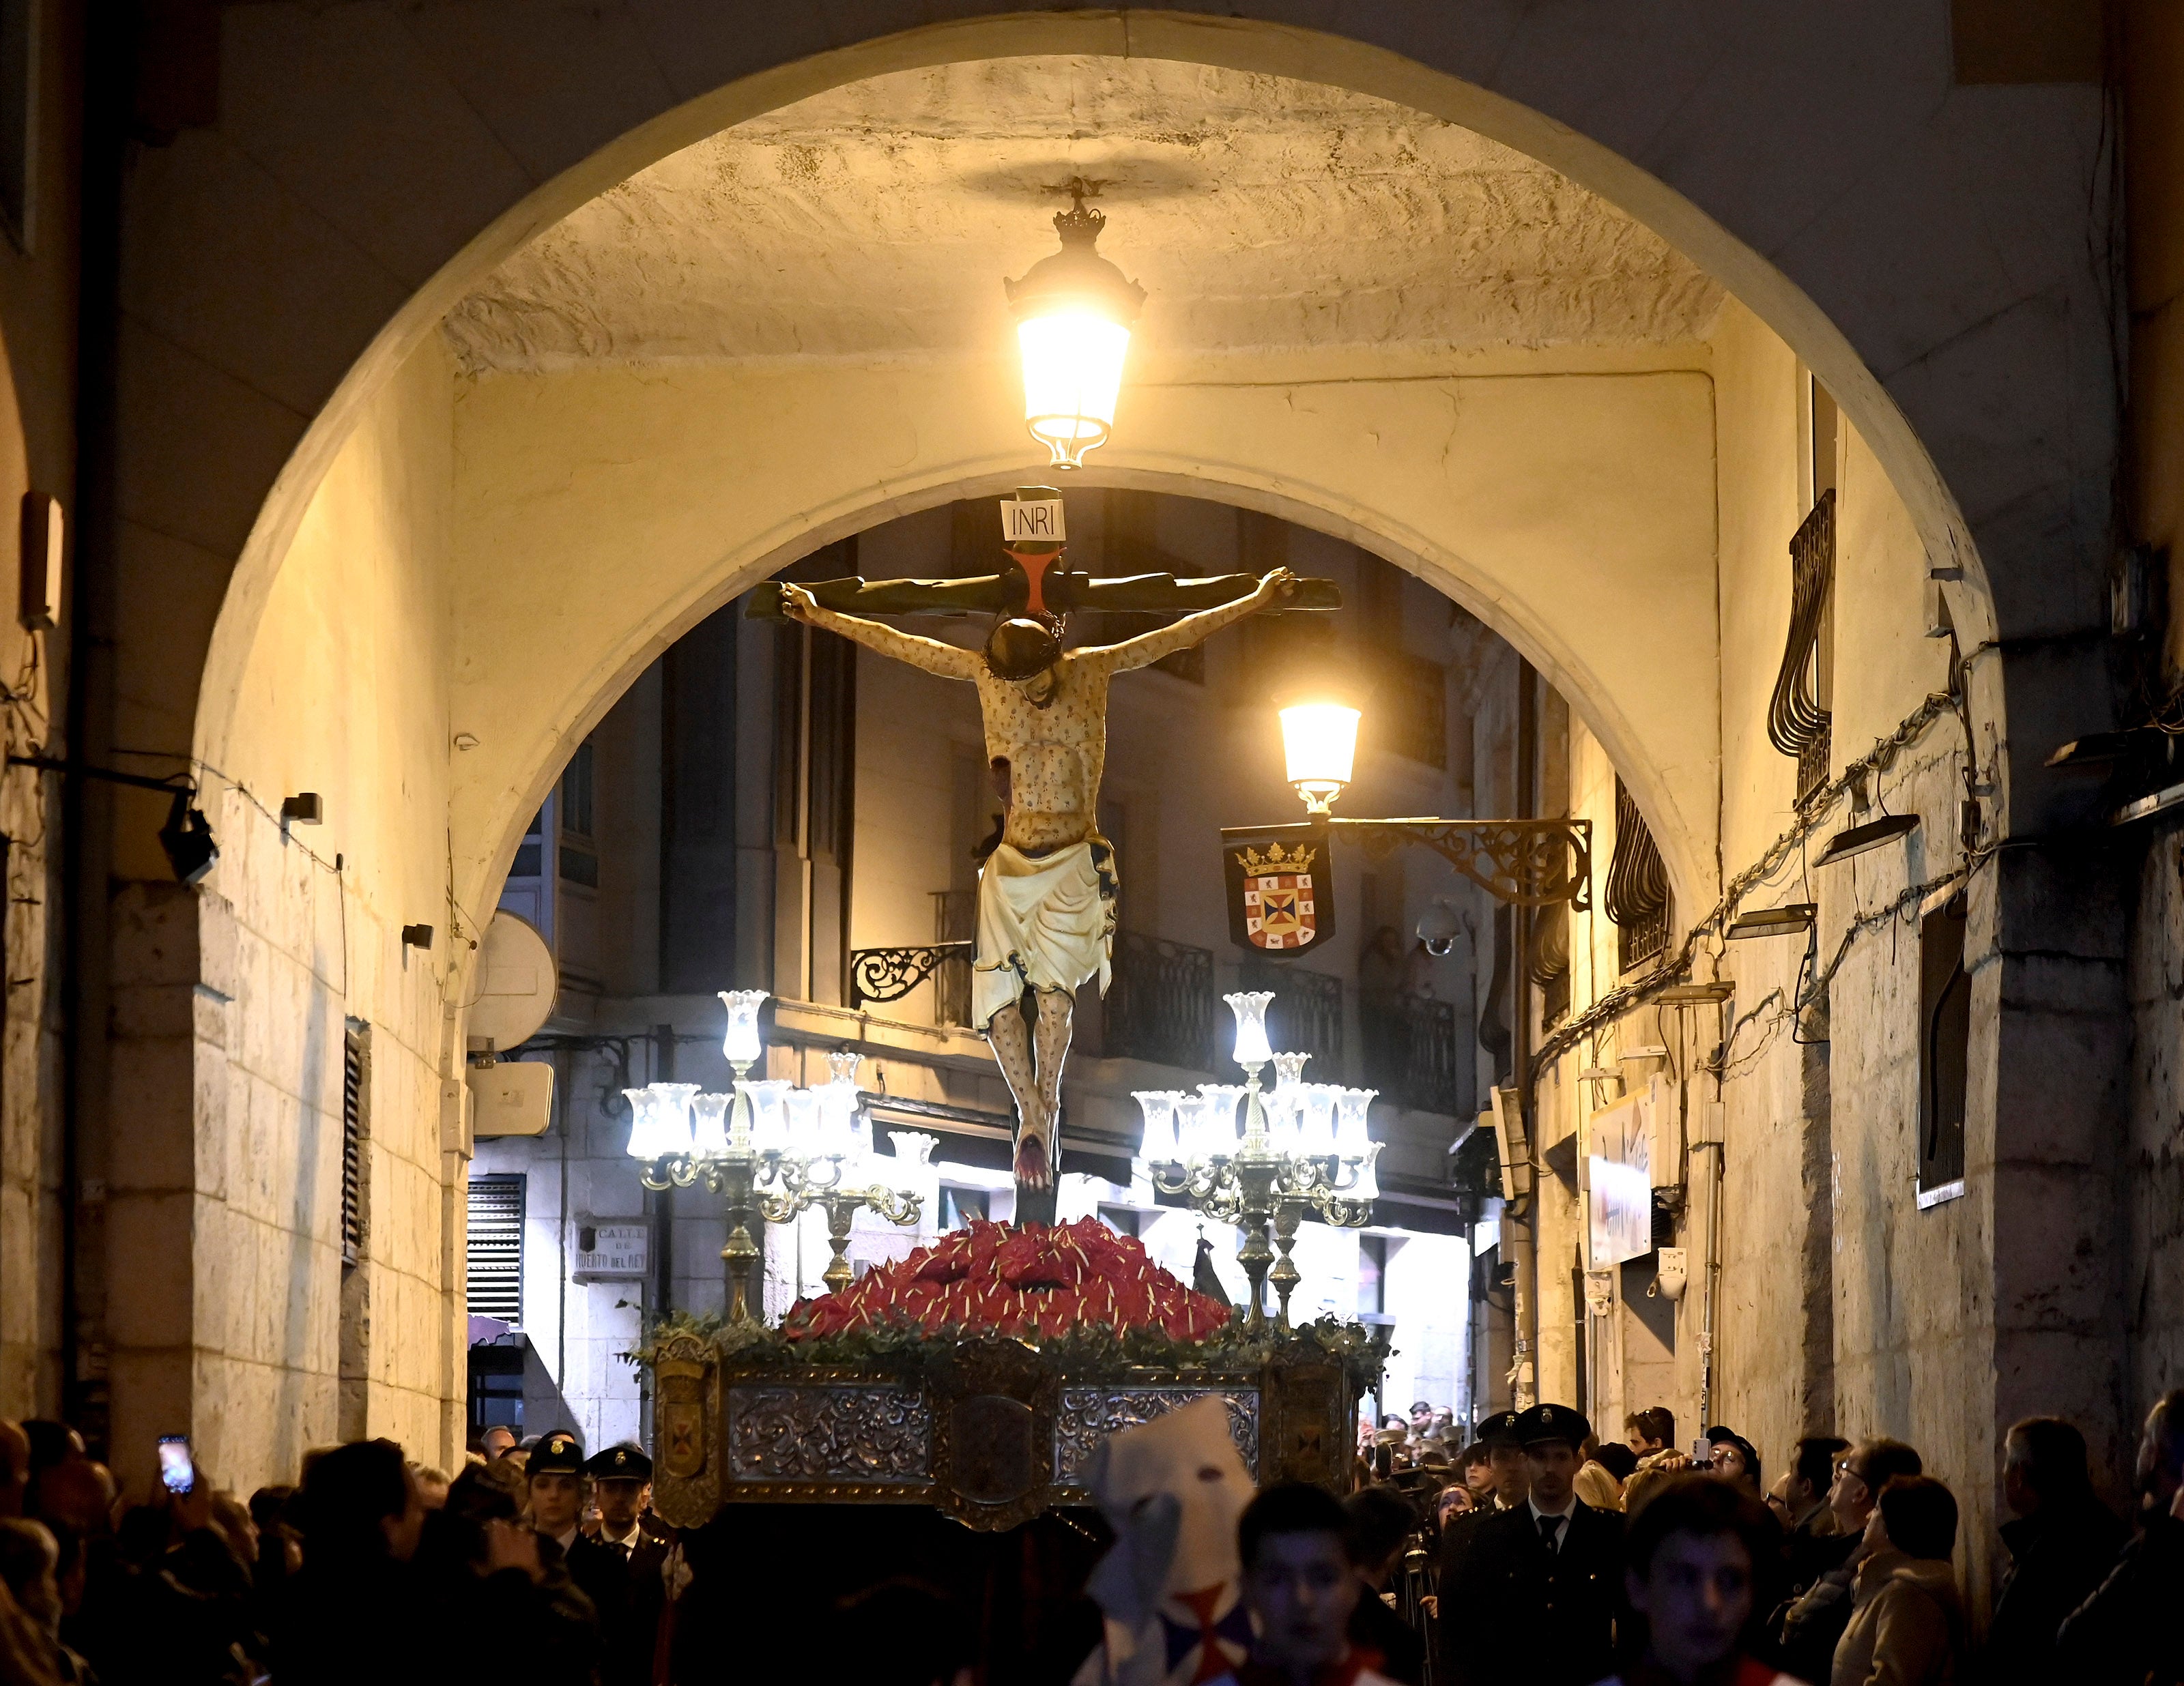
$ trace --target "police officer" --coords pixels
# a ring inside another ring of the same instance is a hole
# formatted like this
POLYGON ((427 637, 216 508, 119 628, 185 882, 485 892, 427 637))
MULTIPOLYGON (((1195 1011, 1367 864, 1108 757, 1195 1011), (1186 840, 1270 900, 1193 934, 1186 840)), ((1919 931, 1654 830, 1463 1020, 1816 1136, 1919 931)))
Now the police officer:
POLYGON ((1452 1534, 1440 1593, 1445 1680, 1453 1686, 1496 1686, 1520 1680, 1530 1686, 1588 1686, 1614 1672, 1614 1636, 1621 1594, 1621 1516, 1586 1506, 1575 1495, 1574 1483, 1590 1427, 1581 1413, 1562 1405, 1540 1405, 1517 1416, 1508 1432, 1523 1448, 1529 1481, 1528 1494, 1513 1506, 1496 1508, 1452 1534))
POLYGON ((593 1605, 603 1639, 610 1646, 624 1617, 630 1574, 623 1554, 581 1533, 586 1463, 580 1441, 572 1432, 559 1428, 543 1437, 530 1455, 526 1472, 533 1530, 557 1547, 569 1577, 593 1605))
POLYGON ((627 1591, 617 1629, 605 1633, 607 1656, 606 1686, 638 1686, 653 1678, 653 1664, 666 1599, 664 1571, 677 1536, 649 1511, 653 1468, 651 1459, 634 1443, 625 1442, 596 1453, 585 1465, 599 1511, 598 1544, 621 1557, 627 1566, 627 1591))

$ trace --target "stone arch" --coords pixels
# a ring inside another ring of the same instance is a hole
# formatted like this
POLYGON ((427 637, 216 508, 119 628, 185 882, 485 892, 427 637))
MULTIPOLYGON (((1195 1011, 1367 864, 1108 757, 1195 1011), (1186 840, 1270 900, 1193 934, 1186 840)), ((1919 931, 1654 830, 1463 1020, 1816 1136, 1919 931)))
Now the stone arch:
MULTIPOLYGON (((599 192, 700 137, 825 88, 894 70, 964 59, 1062 53, 1164 58, 1332 84, 1393 101, 1474 130, 1552 165, 1649 225, 1722 281, 1824 379, 1876 454, 1917 525, 1929 555, 1964 570, 1951 602, 1967 644, 1997 636, 1997 620, 1982 560, 1953 492, 1907 415, 1851 340, 1793 277, 1690 197, 1603 142, 1495 89, 1364 40, 1246 16, 1214 18, 1181 13, 1123 11, 974 18, 885 34, 763 69, 647 118, 501 211, 391 314, 312 419, 260 508, 225 595, 203 670, 193 747, 201 760, 220 764, 255 627, 271 583, 321 477, 373 393, 393 375, 467 286, 532 236, 599 192)), ((1999 721, 1998 688, 1986 718, 1999 721)))
MULTIPOLYGON (((1670 783, 1647 730, 1595 670, 1591 651, 1575 648, 1538 604, 1500 597, 1459 551, 1385 509, 1285 489, 1274 470, 1106 468, 1072 479, 1067 493, 1113 487, 1185 495, 1262 512, 1344 539, 1426 581, 1507 640, 1567 698, 1622 772, 1658 840, 1682 905, 1703 906, 1713 895, 1712 831, 1708 817, 1691 812, 1692 791, 1670 783)), ((794 537, 773 544, 756 537, 723 551, 705 572, 703 584, 634 624, 604 666, 567 687, 553 714, 537 721, 537 737, 519 754, 526 781, 476 791, 487 801, 473 807, 457 789, 458 810, 476 829, 458 828, 458 850, 467 838, 484 852, 475 861, 479 896, 504 876, 528 821, 560 776, 567 746, 582 741, 644 670, 699 622, 792 561, 878 523, 960 499, 1002 495, 1025 478, 1019 468, 894 487, 884 498, 850 487, 794 537)))

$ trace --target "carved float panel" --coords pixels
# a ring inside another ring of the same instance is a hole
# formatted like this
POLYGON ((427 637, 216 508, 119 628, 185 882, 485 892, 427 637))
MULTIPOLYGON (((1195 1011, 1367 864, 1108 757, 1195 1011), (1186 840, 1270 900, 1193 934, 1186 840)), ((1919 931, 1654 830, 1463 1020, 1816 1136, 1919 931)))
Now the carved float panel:
POLYGON ((766 1385, 743 1383, 727 1389, 727 1450, 731 1478, 738 1484, 822 1483, 895 1485, 932 1479, 933 1421, 924 1395, 916 1388, 881 1385, 766 1385))
POLYGON ((1206 1397, 1219 1397, 1226 1405, 1230 1433, 1247 1469, 1257 1475, 1260 1461, 1260 1394, 1256 1388, 1220 1389, 1191 1385, 1162 1385, 1136 1387, 1066 1386, 1061 1389, 1054 1444, 1054 1479, 1058 1485, 1082 1488, 1095 1451, 1111 1433, 1149 1422, 1206 1397))

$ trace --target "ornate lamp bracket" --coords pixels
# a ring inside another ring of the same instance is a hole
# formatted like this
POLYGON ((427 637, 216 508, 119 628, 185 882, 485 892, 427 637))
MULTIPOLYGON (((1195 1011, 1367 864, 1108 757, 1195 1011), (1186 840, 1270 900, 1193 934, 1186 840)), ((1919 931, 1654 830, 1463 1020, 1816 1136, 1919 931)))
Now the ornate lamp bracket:
POLYGON ((870 1003, 889 1003, 902 999, 932 976, 944 961, 954 956, 970 957, 976 945, 970 939, 928 945, 878 948, 852 951, 850 955, 850 1004, 853 1010, 870 1003))
POLYGON ((1401 846, 1419 845, 1440 854, 1459 872, 1506 904, 1534 908, 1566 904, 1580 912, 1591 908, 1591 821, 1574 818, 1495 821, 1453 821, 1424 817, 1396 819, 1331 819, 1328 823, 1340 832, 1355 838, 1370 860, 1383 859, 1401 846))

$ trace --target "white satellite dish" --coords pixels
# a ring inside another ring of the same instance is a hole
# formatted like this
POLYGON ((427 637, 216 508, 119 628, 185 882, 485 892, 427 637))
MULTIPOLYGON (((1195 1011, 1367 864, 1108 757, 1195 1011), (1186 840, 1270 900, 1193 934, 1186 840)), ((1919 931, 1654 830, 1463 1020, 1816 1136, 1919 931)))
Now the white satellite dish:
POLYGON ((558 969, 549 948, 537 929, 523 918, 502 909, 491 919, 480 947, 476 995, 469 1014, 467 1033, 474 1046, 488 1040, 495 1052, 509 1052, 537 1033, 551 1013, 558 991, 558 969))

